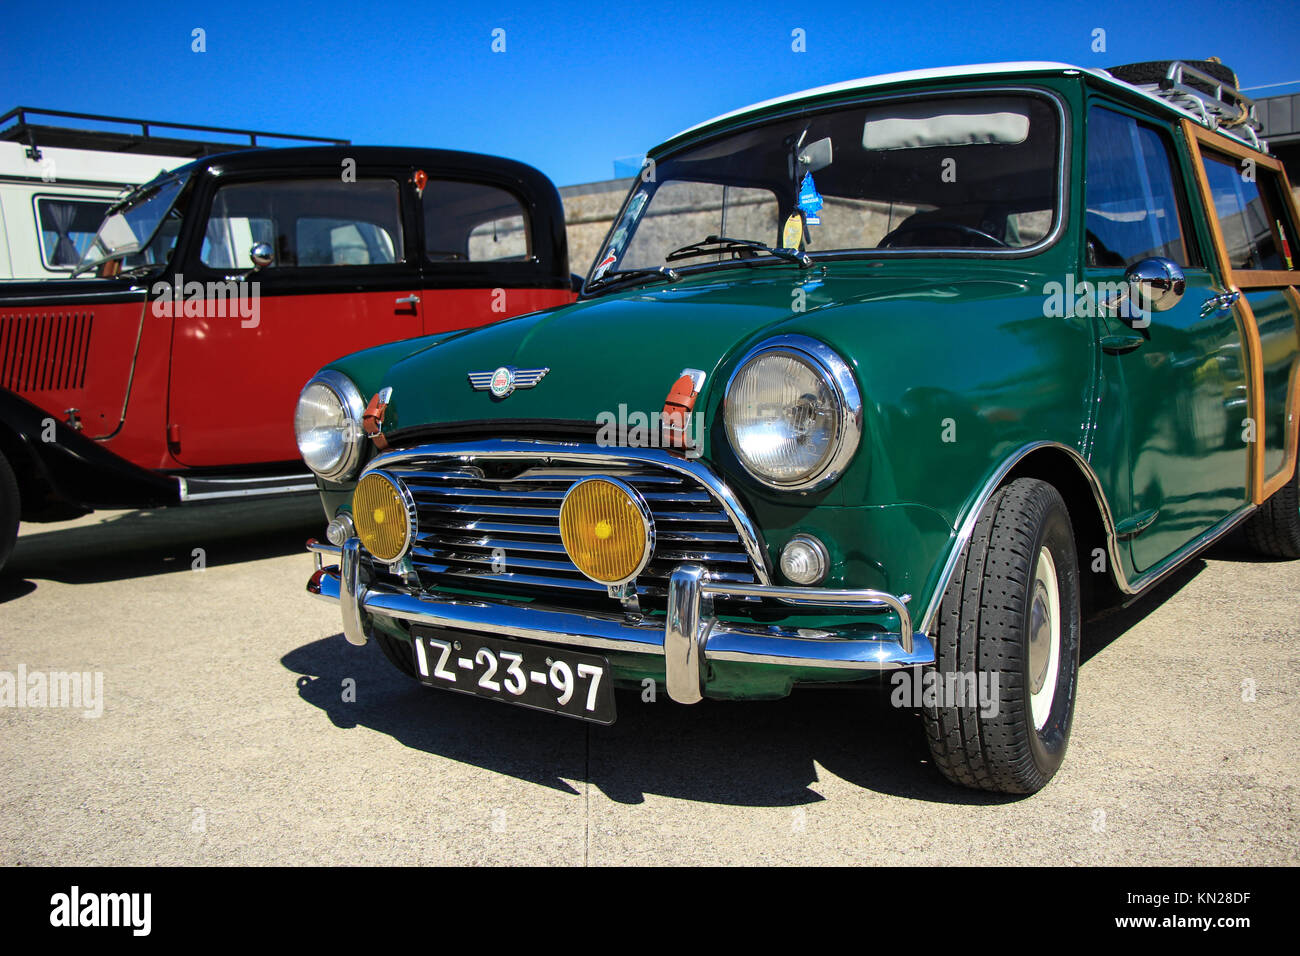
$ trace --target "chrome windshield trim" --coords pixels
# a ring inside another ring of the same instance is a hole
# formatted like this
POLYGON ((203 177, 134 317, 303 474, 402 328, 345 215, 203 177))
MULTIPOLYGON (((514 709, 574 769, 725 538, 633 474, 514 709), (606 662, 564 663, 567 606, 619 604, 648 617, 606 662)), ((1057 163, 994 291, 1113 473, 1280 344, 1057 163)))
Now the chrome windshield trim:
POLYGON ((684 475, 702 485, 723 508, 740 538, 760 584, 770 584, 771 574, 766 548, 760 532, 726 482, 698 460, 679 457, 664 450, 652 448, 606 448, 589 443, 534 439, 483 439, 478 441, 424 444, 391 450, 377 456, 368 463, 361 473, 362 477, 374 470, 399 468, 421 459, 433 460, 487 458, 512 459, 541 459, 548 463, 570 463, 594 467, 634 467, 640 465, 652 465, 684 475))

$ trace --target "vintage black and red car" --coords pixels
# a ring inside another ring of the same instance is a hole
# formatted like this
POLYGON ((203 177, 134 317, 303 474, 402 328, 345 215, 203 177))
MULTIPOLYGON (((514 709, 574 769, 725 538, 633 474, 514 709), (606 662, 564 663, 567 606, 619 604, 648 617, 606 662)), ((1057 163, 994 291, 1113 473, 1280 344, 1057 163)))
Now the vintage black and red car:
POLYGON ((58 520, 101 507, 146 507, 241 496, 313 492, 316 484, 301 462, 291 421, 303 383, 322 365, 350 351, 467 328, 573 300, 561 199, 552 181, 530 166, 503 158, 433 149, 340 146, 247 150, 208 157, 172 170, 137 188, 110 209, 72 279, 0 284, 0 566, 13 546, 19 520, 58 520))

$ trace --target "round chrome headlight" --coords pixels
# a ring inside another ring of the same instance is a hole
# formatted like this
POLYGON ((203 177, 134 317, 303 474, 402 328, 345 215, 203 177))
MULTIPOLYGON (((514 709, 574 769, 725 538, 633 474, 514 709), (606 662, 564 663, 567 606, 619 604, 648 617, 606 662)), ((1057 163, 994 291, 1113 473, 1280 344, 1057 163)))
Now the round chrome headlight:
POLYGON ((309 381, 300 394, 294 420, 295 433, 300 454, 310 469, 322 478, 334 481, 345 480, 354 473, 361 460, 364 435, 360 425, 365 406, 357 388, 347 377, 337 371, 326 370, 319 373, 309 381))
POLYGON ((762 484, 781 490, 812 490, 829 484, 841 475, 859 444, 863 409, 856 382, 848 365, 829 346, 805 336, 787 335, 768 340, 746 355, 727 385, 724 415, 729 442, 744 467, 762 484))

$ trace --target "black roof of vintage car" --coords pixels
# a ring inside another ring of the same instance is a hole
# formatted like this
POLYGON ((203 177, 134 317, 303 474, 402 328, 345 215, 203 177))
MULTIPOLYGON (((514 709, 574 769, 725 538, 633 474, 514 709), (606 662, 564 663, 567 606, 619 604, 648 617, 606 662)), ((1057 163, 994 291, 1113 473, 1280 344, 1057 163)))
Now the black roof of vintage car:
POLYGON ((204 157, 163 173, 119 199, 116 208, 132 201, 135 196, 163 181, 191 176, 195 172, 220 177, 228 174, 308 171, 319 174, 326 169, 337 176, 346 160, 354 161, 359 176, 368 169, 424 171, 430 178, 444 177, 499 186, 516 194, 527 205, 533 255, 555 278, 570 279, 564 207, 557 187, 543 172, 525 163, 492 155, 434 148, 344 145, 241 150, 204 157))
POLYGON ((483 181, 512 183, 526 198, 536 199, 554 194, 558 208, 558 192, 550 179, 538 169, 522 162, 492 155, 435 148, 391 146, 315 146, 241 150, 204 157, 172 170, 166 176, 202 169, 217 173, 271 170, 318 169, 324 167, 340 171, 345 160, 354 160, 359 172, 368 165, 421 169, 431 176, 438 174, 483 181))

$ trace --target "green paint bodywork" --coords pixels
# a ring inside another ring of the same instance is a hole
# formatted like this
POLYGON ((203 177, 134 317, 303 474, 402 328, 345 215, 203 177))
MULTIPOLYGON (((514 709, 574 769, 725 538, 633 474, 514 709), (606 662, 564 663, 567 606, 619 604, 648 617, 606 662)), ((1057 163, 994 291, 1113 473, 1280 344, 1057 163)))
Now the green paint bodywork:
MULTIPOLYGON (((1114 90, 1095 88, 1086 76, 1047 71, 1042 76, 991 77, 907 86, 916 91, 977 86, 1031 87, 1058 94, 1066 111, 1065 227, 1055 244, 1026 257, 881 257, 819 263, 809 270, 788 264, 727 268, 615 292, 431 341, 399 343, 346 356, 330 365, 350 377, 367 397, 386 385, 394 389, 384 432, 443 423, 483 421, 482 437, 512 437, 489 423, 503 418, 594 422, 601 412, 657 412, 682 368, 700 368, 709 374, 696 408, 706 416, 703 460, 726 479, 762 532, 773 568, 782 545, 797 532, 812 532, 827 544, 833 564, 827 587, 877 588, 910 595, 916 624, 942 590, 942 573, 960 528, 1005 462, 1036 441, 1076 449, 1096 473, 1115 523, 1140 524, 1153 508, 1159 515, 1150 530, 1118 545, 1124 581, 1176 558, 1180 547, 1246 504, 1247 447, 1240 439, 1245 371, 1231 314, 1201 322, 1195 308, 1220 282, 1210 272, 1188 270, 1187 311, 1155 314, 1152 341, 1122 356, 1101 351, 1100 339, 1132 332, 1111 318, 1048 316, 1049 284, 1116 276, 1082 267, 1084 116, 1093 100, 1131 109, 1114 90), (830 345, 853 369, 864 400, 863 442, 845 474, 829 488, 813 494, 780 493, 749 478, 727 446, 720 410, 725 384, 746 350, 772 335, 805 334, 830 345), (499 400, 469 387, 465 374, 504 365, 551 370, 538 386, 499 400), (791 312, 797 289, 803 289, 807 310, 791 312)), ((844 672, 797 672, 763 665, 713 666, 709 696, 768 697, 787 693, 793 680, 844 680, 844 672)), ((616 676, 625 681, 663 678, 662 659, 615 655, 616 676)), ((1174 122, 1154 111, 1143 113, 1178 145, 1184 186, 1191 183, 1189 162, 1174 122)), ((751 114, 666 143, 652 157, 754 119, 751 114)), ((348 505, 346 485, 322 488, 327 513, 348 505)), ((1066 456, 1048 449, 1034 454, 1039 467, 1076 468, 1066 456)), ((1190 202, 1201 248, 1210 249, 1209 225, 1194 199, 1190 202)), ((798 617, 808 627, 843 624, 844 616, 798 617)), ((1079 528, 1098 517, 1090 498, 1070 504, 1093 512, 1075 516, 1079 528)), ((815 98, 817 105, 866 99, 862 92, 815 98)), ((869 619, 893 628, 888 614, 869 619)), ((1258 303, 1262 322, 1270 303, 1258 303)))

